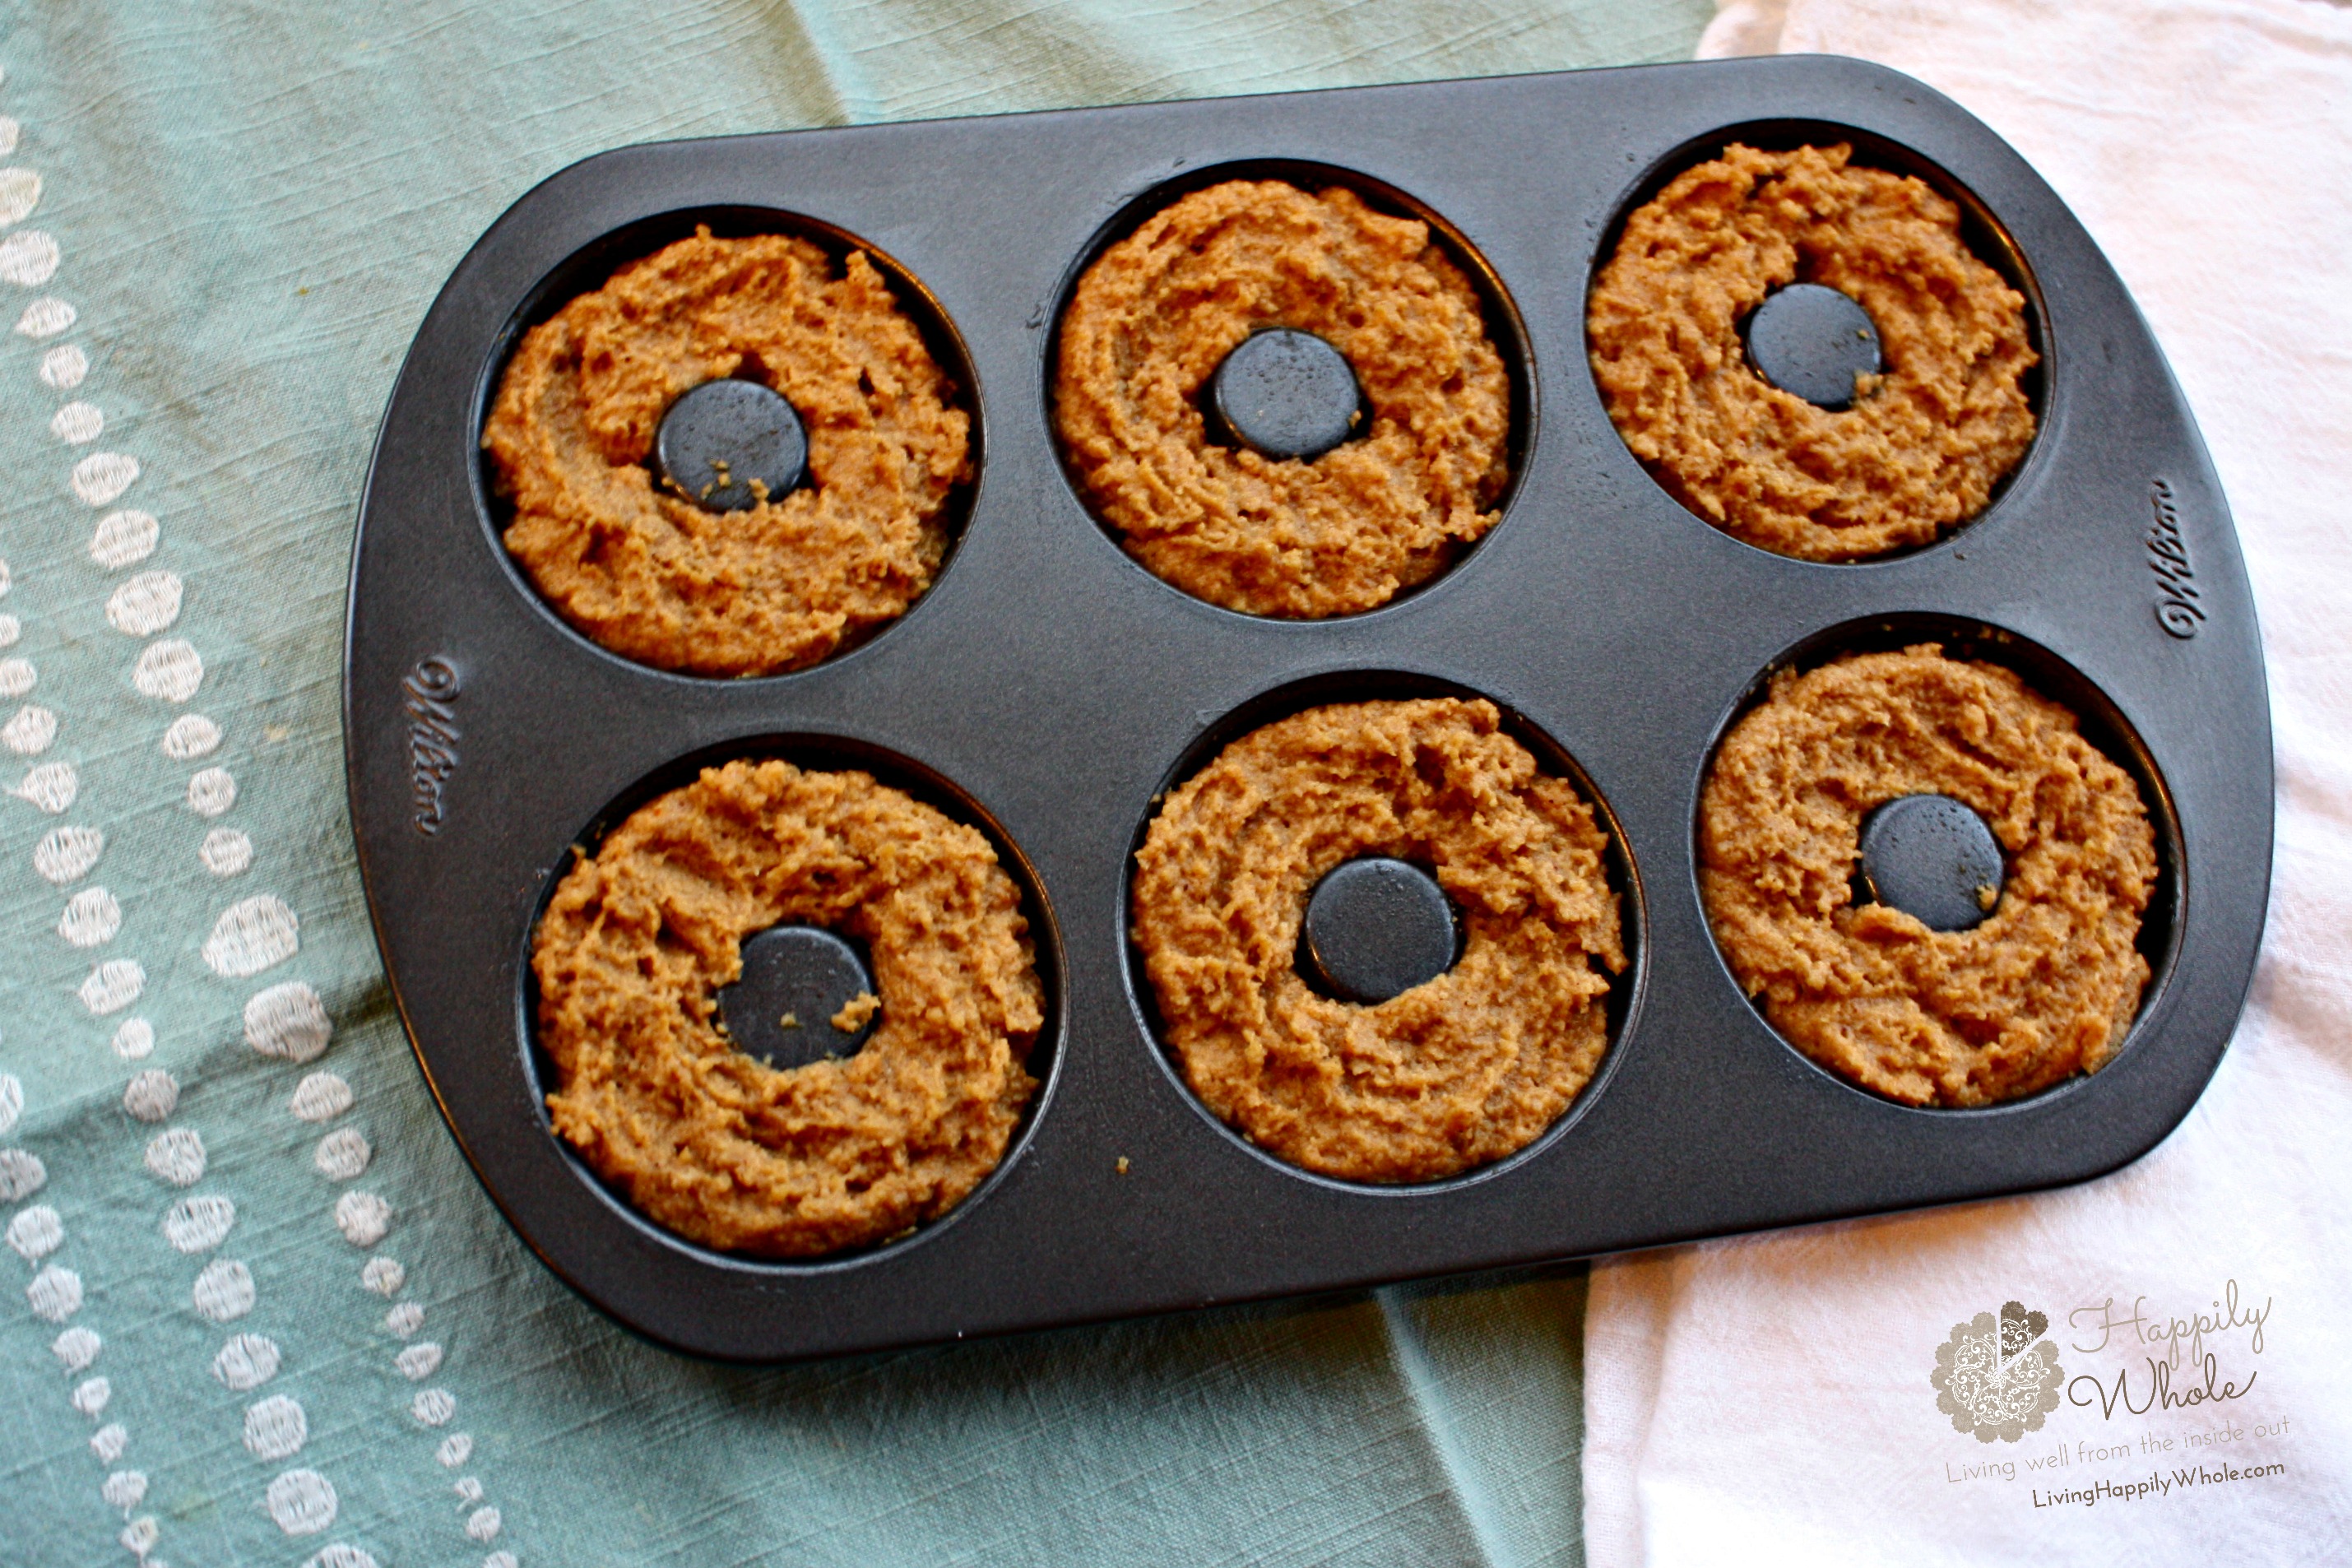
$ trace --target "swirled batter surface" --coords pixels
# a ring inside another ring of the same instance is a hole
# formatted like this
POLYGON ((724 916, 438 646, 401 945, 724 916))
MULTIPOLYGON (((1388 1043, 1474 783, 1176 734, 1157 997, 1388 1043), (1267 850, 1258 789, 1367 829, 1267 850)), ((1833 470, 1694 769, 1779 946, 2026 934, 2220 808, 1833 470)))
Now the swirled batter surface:
POLYGON ((1785 1038, 1823 1066, 1882 1095, 1911 1105, 1974 1106, 2016 1098, 2103 1067, 2123 1042, 2151 973, 2136 944, 2158 871, 2153 828, 2133 778, 2078 732, 2074 715, 2000 666, 1948 658, 1934 645, 1849 657, 1801 675, 1787 671, 1723 742, 1703 789, 1700 883, 1714 933, 1733 973, 1785 1038), (1877 805, 1915 793, 1945 795, 1976 810, 2001 845, 2008 870, 1995 907, 1973 930, 1938 932, 1895 908, 1858 901, 1853 892, 1862 821, 1877 805))
POLYGON ((1024 1065, 1042 1024, 1042 992, 1017 888, 982 834, 859 772, 813 772, 776 762, 729 763, 643 806, 564 877, 538 928, 533 947, 540 1044, 554 1064, 558 1087, 547 1100, 556 1131, 642 1213, 682 1236, 712 1247, 781 1258, 814 1255, 887 1239, 954 1207, 997 1165, 1036 1086, 1024 1065), (719 1026, 714 993, 740 977, 741 939, 784 921, 825 926, 866 942, 879 995, 880 1024, 856 1055, 779 1070, 737 1050, 719 1026))
POLYGON ((1734 143, 1720 158, 1688 170, 1631 216, 1615 253, 1595 279, 1588 310, 1589 354, 1608 413, 1633 452, 1690 510, 1747 542, 1805 560, 1850 561, 1927 543, 1979 512, 2030 445, 2035 421, 2021 379, 2035 362, 2021 296, 1965 245, 1958 207, 1919 179, 1853 164, 1845 144, 1769 153, 1734 143), (1747 317, 1776 289, 1797 281, 1839 289, 1864 307, 1880 335, 1884 374, 1861 380, 1851 408, 1832 413, 1768 382, 1748 362, 1740 332, 1747 317))
POLYGON ((837 268, 816 245, 793 236, 715 238, 706 229, 620 271, 527 333, 506 370, 482 438, 513 511, 503 542, 542 595, 573 627, 612 651, 660 668, 710 676, 763 675, 810 666, 898 616, 929 587, 945 555, 943 516, 952 489, 969 476, 970 416, 879 271, 856 250, 837 268), (790 401, 806 431, 808 483, 742 511, 711 513, 656 480, 650 458, 661 420, 676 398, 708 380, 756 379, 790 401))
POLYGON ((1486 701, 1444 699, 1334 705, 1307 710, 1240 738, 1169 796, 1137 857, 1131 928, 1158 1003, 1165 1043, 1200 1099, 1249 1140, 1291 1163, 1339 1179, 1390 1183, 1436 1180, 1506 1156, 1539 1136, 1588 1084, 1608 1044, 1604 995, 1625 963, 1619 904, 1602 867, 1607 837, 1569 782, 1544 774, 1486 701), (1294 963, 1307 901, 1320 878, 1343 862, 1368 855, 1396 857, 1430 868, 1455 904, 1465 935, 1460 958, 1449 972, 1377 1005, 1356 1005, 1311 990, 1294 963))
POLYGON ((1181 197, 1107 250, 1081 279, 1061 323, 1055 415, 1069 467, 1084 497, 1141 564, 1183 591, 1230 609, 1275 617, 1319 618, 1370 609, 1429 579, 1494 525, 1506 480, 1511 389, 1503 359, 1487 336, 1475 289, 1418 220, 1378 214, 1345 187, 1312 194, 1280 181, 1231 181, 1181 197), (1349 359, 1370 408, 1363 434, 1311 460, 1277 460, 1213 442, 1202 408, 1202 389, 1227 354, 1255 331, 1276 326, 1318 334, 1349 359))

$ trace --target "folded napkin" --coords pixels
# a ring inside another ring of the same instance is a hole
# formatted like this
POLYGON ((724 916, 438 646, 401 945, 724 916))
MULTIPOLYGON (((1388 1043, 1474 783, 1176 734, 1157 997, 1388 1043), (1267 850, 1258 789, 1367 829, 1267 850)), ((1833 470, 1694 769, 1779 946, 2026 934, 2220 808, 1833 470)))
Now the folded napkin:
POLYGON ((2352 13, 2309 0, 1977 1, 1947 6, 1887 0, 1738 0, 1720 12, 1701 53, 1829 52, 1870 58, 1920 77, 1987 121, 2029 159, 2080 216, 2132 289, 2188 394, 2231 502, 2261 608, 2273 706, 2280 804, 2273 910, 2252 1004, 2216 1078, 2180 1130, 2135 1167, 2066 1192, 1653 1253, 1596 1267, 1587 1331, 1586 1542, 1593 1563, 2342 1563, 2352 1536, 2352 543, 2339 517, 2352 473, 2352 294, 2344 286, 2352 226, 2352 13), (2054 1351, 2069 1398, 2017 1442, 1958 1431, 1930 1379, 1945 1358, 2000 1331, 2054 1351))

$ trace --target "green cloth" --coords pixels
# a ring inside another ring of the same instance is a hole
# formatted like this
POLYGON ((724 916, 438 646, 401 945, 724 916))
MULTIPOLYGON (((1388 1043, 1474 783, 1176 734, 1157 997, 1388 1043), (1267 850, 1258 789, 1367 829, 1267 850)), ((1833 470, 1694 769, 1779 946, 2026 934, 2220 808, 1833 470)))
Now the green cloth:
POLYGON ((440 283, 480 230, 534 182, 588 153, 638 141, 822 124, 1589 66, 1685 57, 1711 7, 1696 0, 1631 10, 1593 0, 1423 5, 1318 0, 1125 5, 950 0, 788 7, 581 3, 283 5, 17 0, 4 12, 0 229, 0 1563, 102 1563, 144 1547, 152 1563, 1577 1563, 1582 1280, 1573 1270, 1500 1287, 1417 1287, 760 1373, 691 1363, 630 1340, 541 1269, 491 1209, 439 1122, 386 1000, 345 824, 339 720, 341 629, 352 524, 377 421, 405 346, 440 283), (321 997, 334 1037, 314 1062, 257 1054, 247 1026, 282 1050, 299 1044, 302 985, 321 997), (371 1258, 403 1266, 390 1295, 362 1286, 371 1258), (146 515, 161 541, 135 562, 146 515))

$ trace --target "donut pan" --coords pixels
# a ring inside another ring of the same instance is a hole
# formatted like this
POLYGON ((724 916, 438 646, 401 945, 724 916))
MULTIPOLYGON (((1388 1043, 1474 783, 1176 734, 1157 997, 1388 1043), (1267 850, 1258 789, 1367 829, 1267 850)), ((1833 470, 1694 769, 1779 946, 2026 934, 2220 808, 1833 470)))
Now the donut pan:
POLYGON ((622 1324, 675 1349, 732 1361, 784 1360, 1503 1267, 2052 1186, 2094 1177, 2141 1156, 2179 1122, 2214 1070, 2243 1004, 2263 923, 2273 827, 2270 725, 2254 610, 2223 496, 2178 387, 2119 279, 2053 192, 1988 128, 1915 80, 1854 61, 1797 58, 1392 87, 652 144, 593 156, 527 194, 473 247, 425 316, 389 403, 361 510, 349 608, 345 707, 350 806, 373 921, 399 1009, 437 1104, 493 1200, 546 1266, 622 1324), (816 1263, 754 1262, 691 1247, 635 1215, 548 1131, 526 956, 537 913, 578 846, 701 763, 761 753, 870 767, 991 833, 1029 895, 1049 1016, 1032 1064, 1045 1087, 996 1174, 950 1215, 894 1243, 816 1263), (1251 724, 1319 700, 1453 690, 1484 694, 1603 808, 1634 963, 1616 984, 1603 1068, 1553 1130, 1516 1157, 1446 1183, 1382 1189, 1310 1177, 1255 1151, 1201 1108, 1162 1052, 1126 931, 1130 858, 1158 794, 1251 724), (663 674, 600 650, 558 620, 509 562, 478 441, 485 405, 521 329, 697 223, 852 237, 888 266, 975 412, 977 472, 944 573, 908 615, 863 646, 799 673, 732 682, 663 674), (1776 665, 1925 637, 2018 666, 2139 777, 2165 866, 2142 942, 2156 973, 2129 1042, 2101 1073, 1991 1110, 1909 1110, 1847 1086, 1785 1045, 1733 983, 1705 923, 1694 870, 1697 795, 1713 746, 1776 665), (1518 373, 1516 479, 1500 524, 1435 583, 1376 612, 1314 624, 1253 619, 1193 600, 1130 563, 1073 492, 1048 423, 1055 321, 1078 270, 1126 222, 1213 178, 1259 172, 1352 183, 1378 201, 1433 216, 1489 291, 1489 326, 1518 373), (2036 443, 1985 514, 1932 547, 1864 565, 1807 564, 1741 544, 1685 510, 1633 458, 1604 413, 1583 348, 1586 287, 1628 208, 1730 139, 1784 145, 1840 139, 1961 199, 1974 246, 2027 292, 2042 353, 2036 443))

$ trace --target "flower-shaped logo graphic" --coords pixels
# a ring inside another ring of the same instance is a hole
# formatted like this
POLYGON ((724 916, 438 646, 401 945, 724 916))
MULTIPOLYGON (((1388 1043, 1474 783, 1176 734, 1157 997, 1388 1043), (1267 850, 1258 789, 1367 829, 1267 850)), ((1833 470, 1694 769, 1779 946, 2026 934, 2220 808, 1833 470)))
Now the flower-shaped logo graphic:
POLYGON ((1955 1431, 1973 1434, 1980 1442, 2018 1442, 2026 1432, 2041 1429, 2047 1414, 2058 1407, 2063 1378, 2054 1344, 2042 1338, 2048 1328, 2047 1315, 2011 1300, 2001 1307, 1998 1321, 1991 1312, 1979 1312, 1970 1322, 1955 1325, 1948 1342, 1937 1350, 1937 1366, 1929 1380, 1938 1391, 1938 1409, 1951 1416, 1955 1431))

